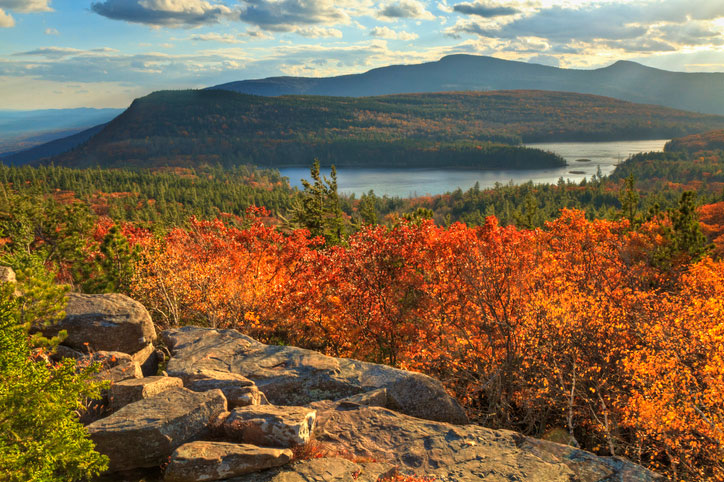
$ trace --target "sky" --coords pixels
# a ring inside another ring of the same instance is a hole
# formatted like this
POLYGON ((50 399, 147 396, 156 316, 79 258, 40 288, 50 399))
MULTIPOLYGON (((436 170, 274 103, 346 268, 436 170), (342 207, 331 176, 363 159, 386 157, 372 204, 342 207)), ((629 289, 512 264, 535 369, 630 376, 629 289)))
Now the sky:
POLYGON ((161 89, 198 88, 231 81, 282 75, 317 77, 360 72, 386 65, 420 63, 456 53, 475 54, 569 68, 600 68, 619 60, 632 60, 654 67, 677 71, 724 72, 724 0, 641 0, 637 1, 563 0, 173 0, 0 0, 0 109, 33 109, 83 107, 126 107, 133 99, 161 89))

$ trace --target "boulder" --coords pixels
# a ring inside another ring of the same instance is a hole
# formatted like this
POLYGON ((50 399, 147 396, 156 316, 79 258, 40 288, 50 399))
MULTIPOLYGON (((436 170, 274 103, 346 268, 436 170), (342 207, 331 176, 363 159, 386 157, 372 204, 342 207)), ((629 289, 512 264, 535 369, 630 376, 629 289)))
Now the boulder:
POLYGON ((195 373, 185 376, 185 387, 195 391, 206 391, 212 389, 221 389, 226 398, 229 408, 256 405, 263 405, 268 404, 266 397, 254 384, 251 380, 240 375, 228 372, 204 369, 199 369, 195 373))
POLYGON ((122 294, 102 294, 94 295, 69 293, 65 317, 57 324, 43 329, 44 336, 55 336, 61 330, 66 330, 68 334, 62 344, 81 351, 116 351, 130 354, 134 354, 145 348, 156 339, 155 329, 148 311, 139 303, 122 294))
POLYGON ((82 357, 78 359, 78 363, 83 364, 89 364, 98 363, 100 366, 100 370, 95 376, 96 379, 109 381, 115 383, 128 379, 138 379, 143 377, 142 369, 139 364, 132 359, 131 355, 120 352, 99 351, 82 357))
MULTIPOLYGON (((530 438, 511 431, 490 429, 473 425, 464 426, 419 420, 384 408, 345 404, 338 404, 327 410, 319 410, 313 437, 319 442, 340 453, 349 454, 353 457, 398 466, 401 472, 433 477, 450 482, 470 482, 494 480, 518 480, 607 482, 614 481, 649 482, 662 479, 657 475, 631 462, 616 458, 600 457, 572 447, 530 438)), ((278 480, 298 480, 291 478, 278 480)))
POLYGON ((256 472, 286 464, 291 461, 293 454, 291 450, 283 449, 264 448, 246 444, 236 444, 221 442, 196 441, 181 446, 174 451, 166 470, 164 480, 168 482, 189 482, 222 480, 241 475, 256 472))
POLYGON ((213 390, 205 392, 196 392, 182 388, 171 388, 153 397, 144 399, 127 405, 108 417, 90 424, 87 428, 99 452, 110 457, 110 471, 128 470, 136 468, 157 466, 166 461, 175 449, 183 444, 201 437, 207 432, 210 421, 226 410, 226 401, 221 390, 213 390))
POLYGON ((388 393, 386 388, 381 388, 381 389, 370 391, 340 400, 340 402, 359 405, 372 406, 387 407, 389 403, 388 393))
POLYGON ((269 405, 264 406, 244 407, 233 410, 223 423, 223 432, 229 440, 257 445, 286 448, 304 444, 310 440, 310 436, 315 427, 316 411, 305 407, 280 407, 269 405))
POLYGON ((144 399, 152 397, 162 392, 170 389, 183 387, 182 379, 173 377, 153 376, 139 379, 132 378, 114 384, 110 386, 109 394, 111 409, 115 411, 131 403, 144 399))
POLYGON ((132 359, 140 365, 144 376, 155 376, 158 369, 158 361, 156 349, 152 343, 150 343, 137 352, 131 355, 132 359))
POLYGON ((348 359, 328 357, 313 351, 292 347, 272 346, 263 344, 234 330, 219 330, 195 327, 185 327, 163 332, 162 336, 173 355, 167 366, 169 375, 185 378, 202 368, 241 375, 253 381, 272 403, 282 405, 305 405, 315 401, 340 399, 383 388, 387 391, 388 406, 403 413, 424 419, 462 424, 467 423, 467 417, 458 402, 449 396, 440 382, 422 374, 400 370, 385 366, 348 359))
POLYGON ((244 407, 248 406, 269 405, 269 403, 265 395, 255 386, 251 386, 247 387, 230 387, 222 391, 226 396, 230 408, 244 407))
POLYGON ((200 368, 188 373, 183 373, 182 377, 187 388, 197 391, 204 391, 212 389, 224 389, 228 387, 242 387, 253 386, 254 382, 241 375, 227 371, 200 368))
POLYGON ((392 465, 373 462, 354 462, 340 457, 330 457, 296 461, 280 468, 230 479, 226 482, 356 482, 377 482, 389 474, 394 473, 395 469, 392 465))

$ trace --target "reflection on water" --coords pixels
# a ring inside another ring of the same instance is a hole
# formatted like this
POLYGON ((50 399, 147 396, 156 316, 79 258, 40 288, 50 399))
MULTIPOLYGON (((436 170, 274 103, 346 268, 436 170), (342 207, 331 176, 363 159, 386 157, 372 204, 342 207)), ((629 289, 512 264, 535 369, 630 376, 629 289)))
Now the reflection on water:
MULTIPOLYGON (((408 197, 440 194, 460 188, 466 190, 472 187, 477 181, 481 188, 491 187, 498 183, 506 184, 510 182, 517 184, 524 183, 531 180, 536 183, 556 183, 560 177, 576 182, 586 178, 590 178, 600 169, 601 174, 606 175, 613 171, 616 164, 633 154, 641 152, 661 151, 667 140, 646 140, 640 141, 595 142, 579 143, 551 143, 529 144, 529 146, 554 152, 565 158, 569 165, 565 167, 535 170, 495 170, 483 171, 436 169, 372 169, 344 168, 338 169, 338 190, 343 193, 359 195, 373 189, 377 195, 408 197)), ((286 168, 280 170, 283 175, 289 177, 292 186, 301 187, 300 179, 304 178, 309 179, 309 168, 286 168)))

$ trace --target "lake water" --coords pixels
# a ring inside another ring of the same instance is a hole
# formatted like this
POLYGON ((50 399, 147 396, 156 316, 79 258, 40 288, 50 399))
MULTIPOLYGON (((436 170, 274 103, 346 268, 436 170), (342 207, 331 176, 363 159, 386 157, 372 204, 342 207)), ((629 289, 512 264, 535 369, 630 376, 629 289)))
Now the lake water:
MULTIPOLYGON (((530 181, 537 183, 556 183, 560 177, 576 182, 586 178, 590 179, 599 169, 603 175, 610 174, 618 163, 636 153, 662 150, 667 140, 644 140, 636 141, 553 143, 528 144, 528 146, 555 152, 567 160, 568 166, 560 168, 529 170, 462 170, 440 169, 382 169, 342 168, 337 170, 338 192, 359 195, 372 190, 378 195, 409 197, 440 194, 458 189, 467 190, 478 182, 481 188, 493 187, 497 183, 506 184, 510 182, 520 184, 530 181), (588 162, 579 162, 580 159, 588 159, 588 162)), ((288 177, 293 186, 301 187, 301 178, 310 179, 309 168, 286 168, 280 170, 282 175, 288 177)), ((324 174, 329 174, 329 170, 324 170, 324 174)))

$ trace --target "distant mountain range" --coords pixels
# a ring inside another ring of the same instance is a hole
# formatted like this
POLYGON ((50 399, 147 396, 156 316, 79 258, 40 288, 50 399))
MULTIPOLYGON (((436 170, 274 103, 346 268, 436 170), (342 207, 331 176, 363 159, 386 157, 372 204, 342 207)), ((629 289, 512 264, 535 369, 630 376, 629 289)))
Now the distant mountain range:
POLYGON ((99 124, 88 129, 57 139, 26 149, 15 152, 0 154, 0 160, 7 165, 18 165, 27 164, 40 159, 49 158, 67 152, 86 141, 99 132, 104 128, 106 124, 99 124))
POLYGON ((266 167, 309 166, 315 157, 324 164, 351 167, 436 167, 490 169, 540 168, 563 165, 564 161, 556 155, 520 146, 521 142, 552 141, 577 141, 667 138, 724 127, 724 117, 686 112, 663 107, 637 104, 600 96, 550 91, 510 91, 413 94, 358 98, 307 96, 268 97, 247 95, 221 90, 159 91, 134 101, 128 109, 77 147, 63 154, 49 157, 54 164, 77 167, 143 167, 253 164, 266 167))
POLYGON ((659 105, 697 112, 724 115, 724 73, 689 73, 673 72, 647 67, 634 62, 620 61, 608 67, 592 70, 572 70, 482 56, 462 55, 450 55, 438 61, 413 65, 397 65, 374 69, 365 73, 324 78, 277 77, 255 80, 245 80, 218 85, 210 88, 229 90, 241 93, 269 96, 294 94, 355 97, 407 93, 491 90, 529 89, 573 92, 606 96, 633 102, 659 105))
POLYGON ((19 111, 15 110, 0 110, 0 152, 8 155, 10 151, 20 151, 58 139, 73 135, 92 126, 106 123, 121 113, 124 109, 73 108, 71 109, 52 109, 19 111))

